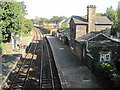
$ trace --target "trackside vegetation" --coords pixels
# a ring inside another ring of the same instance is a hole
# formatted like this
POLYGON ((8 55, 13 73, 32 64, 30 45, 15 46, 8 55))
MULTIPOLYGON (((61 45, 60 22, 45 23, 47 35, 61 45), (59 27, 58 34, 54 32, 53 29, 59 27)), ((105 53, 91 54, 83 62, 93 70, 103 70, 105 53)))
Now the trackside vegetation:
MULTIPOLYGON (((5 1, 0 1, 0 43, 5 42, 10 42, 11 38, 11 33, 15 33, 14 32, 18 34, 19 36, 24 35, 30 32, 33 26, 33 24, 31 20, 30 19, 26 19, 24 16, 27 14, 26 7, 24 3, 25 2, 18 2, 14 0, 7 1, 7 0, 5 1)), ((3 45, 0 44, 1 45, 0 47, 2 47, 5 45, 1 44, 3 45)))

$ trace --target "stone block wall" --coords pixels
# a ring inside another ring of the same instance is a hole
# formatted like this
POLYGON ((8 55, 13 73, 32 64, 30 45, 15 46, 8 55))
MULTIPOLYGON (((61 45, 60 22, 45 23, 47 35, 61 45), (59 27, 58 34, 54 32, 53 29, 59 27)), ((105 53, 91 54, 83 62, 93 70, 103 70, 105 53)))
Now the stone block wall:
POLYGON ((76 48, 76 53, 75 53, 81 61, 82 57, 82 47, 81 43, 76 41, 76 45, 75 50, 76 48))
POLYGON ((108 36, 112 35, 111 34, 111 26, 109 25, 96 25, 96 27, 95 31, 100 31, 104 34, 108 36))
POLYGON ((97 25, 96 24, 95 31, 99 31, 104 30, 111 29, 111 25, 97 25))
POLYGON ((87 33, 86 29, 87 31, 87 25, 76 25, 76 35, 75 39, 76 39, 86 34, 87 33))
POLYGON ((87 13, 88 27, 88 32, 94 31, 95 30, 95 26, 96 16, 96 6, 94 5, 88 5, 87 8, 87 13))

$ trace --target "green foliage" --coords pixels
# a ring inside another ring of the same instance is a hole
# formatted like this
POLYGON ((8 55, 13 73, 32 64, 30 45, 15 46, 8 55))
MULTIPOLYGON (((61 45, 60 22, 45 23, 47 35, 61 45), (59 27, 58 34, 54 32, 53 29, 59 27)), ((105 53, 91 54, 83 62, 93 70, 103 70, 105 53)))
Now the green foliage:
POLYGON ((120 81, 120 75, 117 71, 115 66, 113 62, 108 61, 104 61, 99 63, 100 68, 100 72, 102 75, 102 77, 106 78, 112 81, 112 82, 114 86, 115 87, 119 87, 120 81))
POLYGON ((64 16, 59 16, 61 17, 55 16, 54 16, 50 19, 49 19, 41 17, 35 17, 35 20, 34 18, 33 23, 39 25, 43 25, 45 23, 57 23, 62 19, 68 19, 64 16))
POLYGON ((64 16, 59 16, 61 17, 55 16, 53 16, 49 21, 49 22, 54 23, 58 24, 57 23, 61 20, 64 19, 68 19, 64 16))
POLYGON ((2 22, 3 20, 2 26, 2 30, 3 38, 6 40, 10 40, 10 36, 11 32, 19 32, 19 30, 21 26, 21 21, 22 13, 22 9, 21 11, 22 7, 21 9, 22 3, 20 2, 1 2, 3 10, 2 15, 2 22))
POLYGON ((3 38, 2 37, 2 26, 3 22, 2 19, 2 15, 3 9, 1 8, 2 6, 0 2, 0 42, 3 38))
POLYGON ((48 22, 48 19, 47 18, 39 17, 36 16, 34 20, 33 19, 33 23, 39 25, 43 25, 43 24, 48 22))
POLYGON ((22 32, 19 34, 23 35, 26 35, 27 34, 32 30, 33 26, 33 22, 29 19, 23 18, 23 21, 22 26, 20 31, 22 32))
POLYGON ((99 63, 100 68, 100 72, 102 75, 102 76, 107 78, 111 80, 114 80, 117 75, 117 71, 115 66, 113 62, 109 61, 103 61, 99 63))
POLYGON ((116 21, 117 19, 117 11, 112 8, 112 6, 109 7, 111 8, 107 8, 105 15, 112 21, 116 21))
POLYGON ((40 24, 38 25, 43 25, 43 24, 48 22, 48 19, 46 18, 40 18, 38 23, 40 24))
POLYGON ((25 19, 24 21, 24 16, 27 14, 25 8, 26 10, 26 5, 25 7, 24 2, 17 2, 14 0, 10 0, 12 1, 7 2, 9 1, 4 2, 6 1, 2 2, 4 1, 0 1, 0 7, 1 5, 0 12, 3 12, 1 13, 0 14, 0 20, 1 18, 0 23, 0 33, 2 37, 5 41, 10 41, 11 37, 11 33, 14 32, 18 34, 21 34, 21 31, 24 27, 25 29, 23 33, 28 33, 32 27, 32 23, 31 20, 25 19))
POLYGON ((114 10, 111 5, 110 7, 106 9, 106 13, 104 15, 108 17, 113 23, 112 28, 113 31, 112 32, 114 33, 118 30, 120 30, 120 9, 118 7, 118 10, 114 10))
POLYGON ((3 53, 4 51, 4 49, 3 49, 5 45, 6 44, 2 43, 0 45, 0 53, 3 53))
POLYGON ((100 13, 96 13, 96 16, 104 16, 104 14, 100 13))

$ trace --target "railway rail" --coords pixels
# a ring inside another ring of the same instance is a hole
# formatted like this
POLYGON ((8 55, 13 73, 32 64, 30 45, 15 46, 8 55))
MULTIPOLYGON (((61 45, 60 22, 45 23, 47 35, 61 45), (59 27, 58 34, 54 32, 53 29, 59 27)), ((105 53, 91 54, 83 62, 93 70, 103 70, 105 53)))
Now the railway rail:
POLYGON ((10 85, 10 89, 13 88, 25 88, 29 75, 30 69, 33 61, 37 46, 38 34, 37 35, 38 31, 35 30, 35 35, 33 39, 31 45, 30 43, 29 49, 26 54, 24 59, 23 57, 18 63, 16 68, 14 69, 18 71, 17 72, 15 76, 10 85), (29 59, 26 58, 30 57, 29 58, 29 59))
POLYGON ((61 90, 61 86, 59 78, 55 64, 51 49, 46 37, 43 38, 41 31, 37 29, 36 31, 35 29, 35 34, 31 43, 29 46, 30 47, 27 47, 25 55, 19 60, 15 68, 9 76, 7 82, 7 86, 3 87, 3 89, 9 88, 10 89, 17 89, 34 88, 40 88, 38 89, 47 88, 52 88, 54 90, 60 88, 61 90), (31 79, 32 78, 34 79, 31 79))
POLYGON ((42 56, 43 56, 41 60, 41 67, 40 82, 40 88, 52 88, 54 90, 57 88, 57 89, 60 88, 61 90, 61 86, 59 78, 57 71, 57 69, 54 61, 54 57, 53 57, 51 49, 46 37, 45 37, 43 42, 43 46, 42 50, 43 50, 42 56))
POLYGON ((27 50, 24 56, 25 57, 21 57, 17 64, 15 68, 11 73, 8 78, 9 78, 7 81, 7 86, 4 86, 3 89, 6 88, 11 88, 9 89, 18 88, 25 88, 28 80, 29 79, 29 75, 32 63, 34 59, 35 55, 37 49, 36 49, 38 45, 38 39, 41 38, 41 34, 38 30, 34 29, 34 33, 35 31, 33 39, 29 46, 28 48, 27 46, 27 50))

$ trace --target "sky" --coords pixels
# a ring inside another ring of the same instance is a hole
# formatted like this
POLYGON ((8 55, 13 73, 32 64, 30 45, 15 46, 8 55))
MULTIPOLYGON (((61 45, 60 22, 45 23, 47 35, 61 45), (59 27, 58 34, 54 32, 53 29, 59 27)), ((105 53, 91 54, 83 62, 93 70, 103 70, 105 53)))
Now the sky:
POLYGON ((72 17, 70 16, 75 15, 82 16, 87 15, 87 5, 96 5, 97 9, 96 7, 96 12, 98 13, 102 13, 106 12, 106 8, 112 6, 114 7, 112 8, 116 10, 117 9, 119 0, 15 0, 18 1, 24 1, 26 6, 28 7, 26 8, 27 10, 28 15, 26 16, 25 17, 29 19, 32 19, 36 17, 36 16, 40 17, 44 17, 49 19, 53 17, 51 16, 61 16, 72 17))

